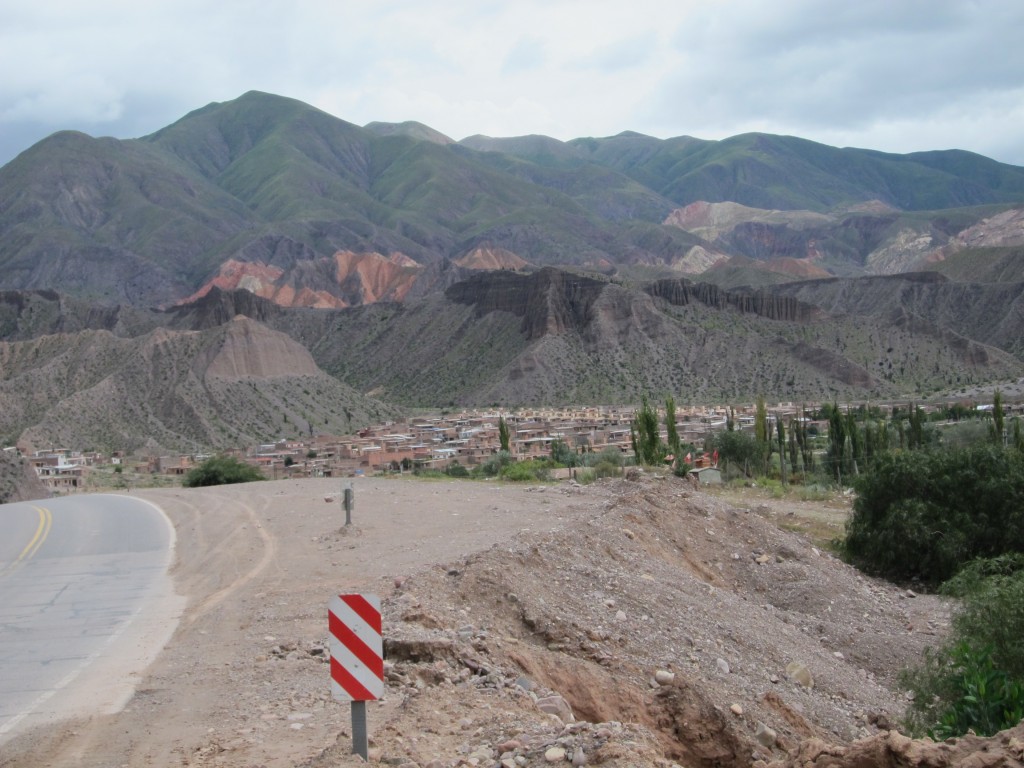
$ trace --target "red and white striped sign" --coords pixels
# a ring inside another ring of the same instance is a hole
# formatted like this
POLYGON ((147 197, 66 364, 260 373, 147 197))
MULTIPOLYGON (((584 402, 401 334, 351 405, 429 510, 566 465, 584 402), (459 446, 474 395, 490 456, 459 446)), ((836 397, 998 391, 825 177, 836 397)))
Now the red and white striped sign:
POLYGON ((333 698, 339 701, 370 701, 379 699, 384 693, 383 670, 382 624, 379 597, 375 595, 348 594, 335 596, 329 603, 329 614, 331 686, 333 698))

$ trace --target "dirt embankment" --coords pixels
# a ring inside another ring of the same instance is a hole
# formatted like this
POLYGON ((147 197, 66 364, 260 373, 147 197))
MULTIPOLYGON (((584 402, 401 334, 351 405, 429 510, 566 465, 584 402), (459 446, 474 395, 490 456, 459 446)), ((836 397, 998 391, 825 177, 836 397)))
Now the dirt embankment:
POLYGON ((898 720, 904 702, 892 689, 896 671, 942 634, 949 618, 943 603, 866 578, 773 520, 771 505, 744 510, 675 478, 536 488, 479 483, 357 479, 355 526, 343 530, 338 481, 286 481, 200 491, 169 490, 144 493, 167 510, 179 532, 177 584, 191 598, 179 630, 124 712, 45 734, 29 734, 6 749, 0 765, 164 766, 353 766, 347 707, 328 698, 326 604, 336 592, 374 591, 384 599, 387 689, 384 701, 369 706, 371 760, 398 766, 523 766, 556 764, 731 766, 784 760, 816 739, 815 764, 836 757, 836 748, 866 737, 889 738, 886 728, 898 720))

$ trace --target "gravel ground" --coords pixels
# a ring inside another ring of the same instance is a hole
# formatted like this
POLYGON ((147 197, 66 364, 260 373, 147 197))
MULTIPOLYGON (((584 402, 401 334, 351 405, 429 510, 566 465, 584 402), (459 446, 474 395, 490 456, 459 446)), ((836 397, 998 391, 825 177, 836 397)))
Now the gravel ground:
MULTIPOLYGON (((898 722, 904 702, 893 690, 896 672, 947 630, 949 609, 939 600, 864 577, 799 533, 799 504, 767 499, 747 503, 704 493, 680 478, 647 478, 531 487, 463 481, 357 478, 354 524, 345 529, 338 480, 276 481, 210 489, 136 491, 166 510, 178 533, 175 587, 188 601, 176 632, 123 711, 26 734, 5 747, 0 766, 350 766, 363 762, 351 753, 349 707, 329 699, 326 604, 335 592, 375 592, 383 599, 387 687, 384 700, 368 705, 372 761, 408 766, 597 764, 610 765, 745 765, 778 758, 809 737, 843 745, 898 722)), ((812 512, 829 506, 803 502, 812 512)))

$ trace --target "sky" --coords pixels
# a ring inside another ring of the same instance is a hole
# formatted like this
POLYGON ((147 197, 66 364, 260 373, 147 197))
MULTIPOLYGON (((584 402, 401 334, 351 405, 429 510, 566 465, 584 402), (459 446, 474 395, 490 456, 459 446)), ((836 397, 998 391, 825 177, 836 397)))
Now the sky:
POLYGON ((211 102, 230 101, 252 89, 299 99, 351 123, 419 121, 457 140, 477 133, 497 137, 543 134, 564 140, 634 131, 662 138, 685 135, 714 140, 752 131, 794 135, 835 146, 853 146, 900 153, 937 149, 964 149, 1024 167, 1024 0, 448 0, 409 2, 392 0, 55 0, 0 0, 0 164, 46 136, 63 128, 126 139, 146 135, 211 102))

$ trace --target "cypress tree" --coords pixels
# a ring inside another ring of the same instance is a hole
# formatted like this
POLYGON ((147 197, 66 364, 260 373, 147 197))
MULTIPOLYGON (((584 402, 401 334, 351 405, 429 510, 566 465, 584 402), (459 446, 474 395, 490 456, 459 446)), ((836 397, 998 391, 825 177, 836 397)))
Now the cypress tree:
POLYGON ((670 452, 678 459, 681 447, 676 424, 675 409, 675 404, 673 396, 668 396, 665 405, 666 410, 665 419, 668 447, 670 452))
POLYGON ((510 430, 502 415, 499 418, 499 434, 500 450, 504 452, 510 452, 510 430))

